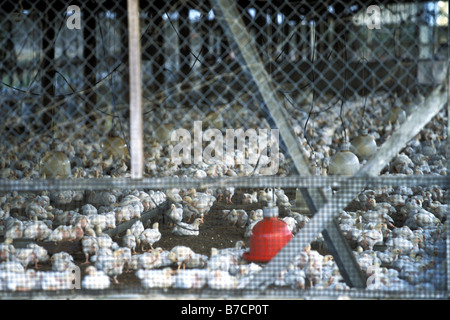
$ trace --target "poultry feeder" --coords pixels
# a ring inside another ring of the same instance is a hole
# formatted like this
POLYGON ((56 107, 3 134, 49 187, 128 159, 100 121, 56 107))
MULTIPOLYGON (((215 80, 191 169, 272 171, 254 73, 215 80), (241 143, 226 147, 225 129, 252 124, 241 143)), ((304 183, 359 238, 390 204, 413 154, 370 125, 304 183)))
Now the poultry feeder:
POLYGON ((158 126, 158 127, 154 132, 154 134, 157 140, 161 143, 166 143, 170 142, 171 138, 172 132, 174 129, 173 125, 169 123, 165 123, 167 124, 162 124, 158 126))
POLYGON ((401 125, 406 119, 406 112, 399 106, 394 106, 388 115, 388 121, 392 124, 396 123, 398 121, 401 125))
POLYGON ((373 155, 376 151, 377 149, 377 145, 375 139, 370 135, 368 135, 368 133, 367 129, 363 129, 360 135, 354 138, 351 143, 352 149, 355 153, 356 155, 362 159, 366 159, 373 155))
POLYGON ((65 153, 60 151, 54 152, 47 152, 44 156, 40 161, 40 176, 47 178, 68 178, 71 174, 71 166, 70 161, 68 157, 65 153))
POLYGON ((127 145, 123 138, 122 138, 118 136, 108 136, 103 139, 101 143, 101 147, 107 157, 111 157, 111 156, 116 159, 123 159, 127 157, 128 155, 128 150, 127 145))
POLYGON ((243 256, 245 260, 257 262, 269 262, 292 238, 292 234, 285 222, 278 218, 278 207, 274 206, 272 202, 269 202, 267 207, 263 208, 263 219, 255 225, 251 232, 250 241, 250 251, 245 252, 243 256))
POLYGON ((345 175, 350 176, 355 174, 359 169, 360 164, 358 158, 354 153, 350 151, 350 144, 347 142, 343 144, 342 148, 333 158, 329 165, 328 169, 328 173, 332 175, 345 175))

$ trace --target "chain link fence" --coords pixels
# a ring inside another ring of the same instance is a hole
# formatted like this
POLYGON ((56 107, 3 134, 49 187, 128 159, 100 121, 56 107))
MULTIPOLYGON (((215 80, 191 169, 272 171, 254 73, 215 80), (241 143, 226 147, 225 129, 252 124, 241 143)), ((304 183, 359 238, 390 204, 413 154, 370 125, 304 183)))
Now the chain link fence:
POLYGON ((0 6, 1 107, 0 178, 0 296, 107 296, 138 292, 142 297, 163 296, 291 298, 309 297, 396 298, 448 298, 448 157, 448 1, 430 2, 381 1, 375 5, 369 2, 250 1, 86 1, 69 3, 57 1, 3 1, 0 6))

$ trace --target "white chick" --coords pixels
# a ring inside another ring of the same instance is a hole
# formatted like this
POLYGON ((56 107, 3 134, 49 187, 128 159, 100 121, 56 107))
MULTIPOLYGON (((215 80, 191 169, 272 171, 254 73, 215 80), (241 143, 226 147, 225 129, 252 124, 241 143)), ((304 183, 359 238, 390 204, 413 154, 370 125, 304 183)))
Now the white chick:
POLYGON ((19 248, 17 249, 13 259, 16 261, 20 262, 25 268, 29 266, 37 263, 37 259, 36 254, 32 248, 19 248))
POLYGON ((236 225, 238 218, 238 214, 236 209, 232 209, 234 210, 223 210, 223 217, 229 225, 234 226, 236 225))
POLYGON ((130 228, 131 234, 135 236, 136 240, 138 240, 140 235, 145 229, 143 223, 140 221, 136 221, 130 228))
POLYGON ((220 290, 233 289, 237 288, 239 282, 237 278, 237 277, 230 275, 228 271, 217 270, 211 274, 208 279, 208 285, 210 288, 220 290))
POLYGON ((236 225, 241 228, 245 228, 249 220, 248 214, 244 211, 246 210, 239 209, 237 210, 238 214, 238 219, 236 225))
POLYGON ((208 272, 207 270, 197 269, 182 269, 177 271, 174 281, 173 286, 174 288, 189 289, 193 288, 198 289, 203 288, 207 284, 208 272))
POLYGON ((14 239, 18 239, 23 237, 23 233, 24 227, 22 222, 18 220, 14 220, 11 224, 7 225, 6 226, 6 230, 4 236, 5 238, 14 239))
POLYGON ((144 208, 144 211, 148 211, 153 209, 156 208, 156 204, 155 203, 150 195, 148 195, 148 196, 141 199, 141 202, 144 208))
POLYGON ((105 229, 112 229, 116 228, 116 215, 114 211, 112 211, 101 214, 105 216, 105 229))
POLYGON ((105 191, 101 192, 92 191, 88 191, 87 194, 87 199, 86 199, 88 203, 98 206, 109 206, 115 204, 117 200, 116 196, 110 192, 105 191))
POLYGON ((186 263, 186 268, 195 269, 202 268, 206 266, 208 259, 209 258, 205 255, 196 253, 195 254, 191 256, 191 257, 186 263))
POLYGON ((277 205, 283 207, 288 208, 292 205, 291 204, 287 195, 286 195, 282 189, 276 189, 275 191, 276 201, 277 205))
POLYGON ((250 213, 250 220, 256 221, 257 220, 263 219, 263 210, 261 209, 257 209, 255 210, 251 210, 250 213))
POLYGON ((76 267, 73 257, 68 253, 64 252, 60 252, 52 255, 50 259, 52 265, 52 269, 53 271, 62 272, 70 269, 70 270, 76 267))
POLYGON ((162 248, 157 248, 149 252, 145 252, 139 255, 138 258, 138 268, 142 268, 146 270, 161 267, 162 263, 161 256, 162 248))
POLYGON ((69 226, 69 241, 77 241, 82 239, 84 235, 84 233, 83 229, 80 224, 79 222, 78 224, 73 226, 69 226))
POLYGON ((79 224, 83 229, 84 230, 90 227, 90 221, 87 215, 81 214, 77 214, 71 217, 70 225, 74 225, 79 224))
POLYGON ((362 246, 364 249, 369 250, 373 250, 373 246, 378 243, 383 241, 383 235, 381 231, 382 224, 380 223, 373 227, 373 225, 370 229, 366 230, 363 230, 358 239, 357 240, 358 244, 362 246))
POLYGON ((171 206, 167 213, 167 215, 169 218, 170 219, 169 224, 172 226, 182 221, 183 217, 183 207, 178 207, 174 204, 171 204, 171 206))
POLYGON ((86 268, 86 275, 83 279, 82 283, 82 287, 85 289, 89 289, 90 290, 94 289, 99 290, 106 289, 110 287, 110 278, 101 270, 97 270, 94 266, 90 266, 86 268))
POLYGON ((171 268, 166 268, 159 270, 143 270, 141 269, 136 272, 136 276, 141 280, 141 284, 146 288, 169 288, 173 285, 174 281, 172 274, 173 272, 171 268))
POLYGON ((172 230, 172 233, 179 236, 198 236, 199 234, 199 227, 202 222, 203 224, 203 218, 196 218, 193 223, 189 224, 184 222, 181 222, 174 226, 172 230))
POLYGON ((40 289, 39 281, 39 276, 37 276, 37 272, 33 269, 29 269, 21 273, 16 276, 12 276, 7 273, 6 277, 6 288, 11 291, 28 291, 38 289, 40 289))
POLYGON ((292 217, 288 216, 280 219, 286 223, 288 227, 291 232, 291 233, 295 234, 297 231, 297 221, 292 217))
MULTIPOLYGON (((114 208, 115 218, 116 222, 119 223, 125 222, 130 220, 132 218, 132 214, 131 207, 129 206, 119 206, 114 208)), ((105 226, 106 229, 106 224, 105 226)), ((105 222, 106 223, 106 219, 105 222)))
POLYGON ((257 197, 258 193, 255 191, 252 193, 245 193, 243 194, 242 203, 247 204, 251 204, 259 202, 257 197))
POLYGON ((211 248, 211 254, 210 258, 207 263, 207 269, 211 271, 220 270, 229 272, 229 271, 233 265, 237 264, 237 262, 233 255, 227 254, 219 254, 219 252, 217 248, 211 248))
POLYGON ((257 195, 258 201, 259 202, 268 202, 273 201, 273 198, 272 189, 268 189, 267 191, 265 190, 259 190, 257 195))
POLYGON ((50 241, 57 243, 57 242, 64 241, 68 240, 70 237, 70 226, 61 225, 52 231, 52 233, 48 236, 47 240, 50 241))
POLYGON ((88 216, 98 214, 98 211, 96 207, 91 204, 87 203, 81 207, 81 212, 84 216, 88 216))
POLYGON ((122 239, 122 244, 123 246, 131 249, 134 255, 136 252, 136 247, 137 243, 136 238, 132 233, 130 229, 128 229, 125 236, 122 239))
POLYGON ((180 194, 180 189, 176 188, 171 188, 173 189, 169 189, 166 191, 166 195, 169 200, 174 203, 180 203, 182 202, 182 198, 180 194))
POLYGON ((25 268, 20 262, 16 261, 6 261, 8 262, 4 262, 0 263, 0 271, 15 273, 23 273, 25 272, 25 268))
POLYGON ((231 187, 227 187, 224 192, 224 197, 225 203, 229 204, 233 204, 232 199, 233 195, 234 197, 235 188, 231 187))
POLYGON ((107 234, 102 233, 100 229, 99 228, 96 230, 97 234, 97 240, 98 248, 101 249, 110 249, 114 250, 118 248, 119 247, 117 243, 113 241, 111 237, 107 234))
POLYGON ((93 228, 98 232, 97 230, 99 230, 101 231, 106 229, 107 225, 107 219, 105 215, 99 214, 93 214, 88 216, 93 228))
POLYGON ((184 203, 183 206, 183 220, 187 221, 185 222, 189 222, 194 218, 201 217, 202 215, 199 210, 198 210, 192 205, 193 201, 190 197, 185 197, 184 203))
POLYGON ((95 236, 84 236, 81 241, 82 246, 82 250, 85 255, 85 262, 82 264, 86 264, 89 263, 89 257, 92 255, 96 255, 99 248, 98 246, 97 239, 95 236))
POLYGON ((38 203, 34 202, 30 202, 26 207, 25 212, 29 218, 31 218, 35 217, 41 219, 46 219, 47 217, 47 210, 42 206, 38 203))
POLYGON ((131 218, 140 218, 141 213, 144 211, 144 207, 142 204, 140 199, 136 196, 129 194, 122 199, 118 205, 120 207, 128 207, 130 211, 131 215, 131 218))
POLYGON ((193 199, 192 205, 202 214, 204 215, 208 213, 210 209, 216 200, 216 199, 213 195, 206 193, 196 192, 196 194, 193 199))
POLYGON ((34 216, 34 222, 29 223, 24 229, 23 233, 23 237, 35 240, 41 240, 45 239, 51 234, 52 230, 42 221, 38 221, 36 216, 34 216))
POLYGON ((179 269, 180 269, 182 265, 184 270, 186 264, 191 258, 191 257, 195 255, 195 252, 190 248, 186 246, 179 245, 172 248, 169 253, 169 258, 172 262, 177 264, 179 269))
POLYGON ((74 281, 72 268, 68 270, 60 271, 61 272, 55 271, 51 271, 41 272, 42 276, 39 278, 40 282, 40 288, 45 291, 48 290, 68 290, 74 288, 73 279, 74 281))
POLYGON ((129 263, 130 265, 132 255, 131 250, 130 248, 123 247, 119 247, 113 253, 117 260, 121 261, 124 265, 126 267, 126 271, 128 271, 129 263))
POLYGON ((29 243, 26 247, 32 249, 36 257, 35 262, 35 269, 37 269, 39 268, 38 263, 44 263, 48 261, 50 257, 49 256, 47 251, 45 248, 34 243, 29 243))
POLYGON ((13 244, 13 239, 9 238, 6 238, 3 243, 0 244, 0 262, 6 261, 10 261, 14 255, 16 250, 13 244))
POLYGON ((231 211, 229 210, 223 210, 224 216, 224 217, 231 226, 237 226, 243 228, 244 228, 248 221, 249 220, 248 215, 245 211, 246 210, 238 209, 232 209, 231 211))
POLYGON ((100 256, 97 260, 95 266, 99 269, 103 270, 106 274, 112 278, 115 283, 119 283, 117 277, 123 273, 123 269, 125 262, 120 257, 120 251, 116 251, 112 252, 109 250, 105 250, 106 254, 100 256))
POLYGON ((141 250, 144 251, 144 247, 145 245, 149 245, 152 250, 153 248, 153 244, 161 239, 161 234, 159 230, 159 223, 155 222, 152 227, 151 229, 146 229, 140 234, 139 238, 141 242, 141 250))

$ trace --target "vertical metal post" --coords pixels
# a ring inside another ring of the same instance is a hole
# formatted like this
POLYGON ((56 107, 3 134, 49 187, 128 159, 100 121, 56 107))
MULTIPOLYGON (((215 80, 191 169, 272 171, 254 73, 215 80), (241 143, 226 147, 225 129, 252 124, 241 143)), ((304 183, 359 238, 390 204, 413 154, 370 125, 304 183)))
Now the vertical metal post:
POLYGON ((141 179, 143 176, 143 131, 142 108, 142 92, 141 69, 141 49, 140 38, 139 15, 139 0, 128 0, 127 3, 128 12, 129 56, 130 102, 130 145, 131 167, 131 179, 141 179))
MULTIPOLYGON (((447 84, 446 88, 447 92, 447 147, 446 151, 447 151, 446 157, 447 161, 447 173, 450 168, 450 137, 450 94, 450 54, 447 57, 448 64, 447 62, 447 79, 446 77, 447 84)), ((446 227, 447 232, 446 239, 447 253, 446 258, 447 256, 447 272, 446 276, 447 280, 447 287, 446 285, 447 293, 447 298, 450 298, 450 239, 450 212, 447 212, 447 218, 445 223, 447 224, 447 229, 446 227)), ((450 204, 450 197, 447 193, 447 204, 450 204)), ((450 27, 448 30, 448 35, 450 38, 450 27)))

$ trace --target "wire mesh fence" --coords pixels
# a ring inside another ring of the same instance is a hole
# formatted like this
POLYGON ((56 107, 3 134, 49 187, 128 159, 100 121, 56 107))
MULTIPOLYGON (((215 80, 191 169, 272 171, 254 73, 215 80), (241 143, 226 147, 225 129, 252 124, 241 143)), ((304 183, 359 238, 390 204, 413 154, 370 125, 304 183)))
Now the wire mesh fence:
POLYGON ((0 7, 2 141, 0 145, 0 296, 105 295, 133 293, 170 296, 263 297, 349 296, 356 298, 448 298, 448 146, 448 1, 420 2, 380 1, 376 6, 364 1, 321 3, 302 1, 132 1, 87 1, 70 3, 55 1, 3 1, 0 7))

